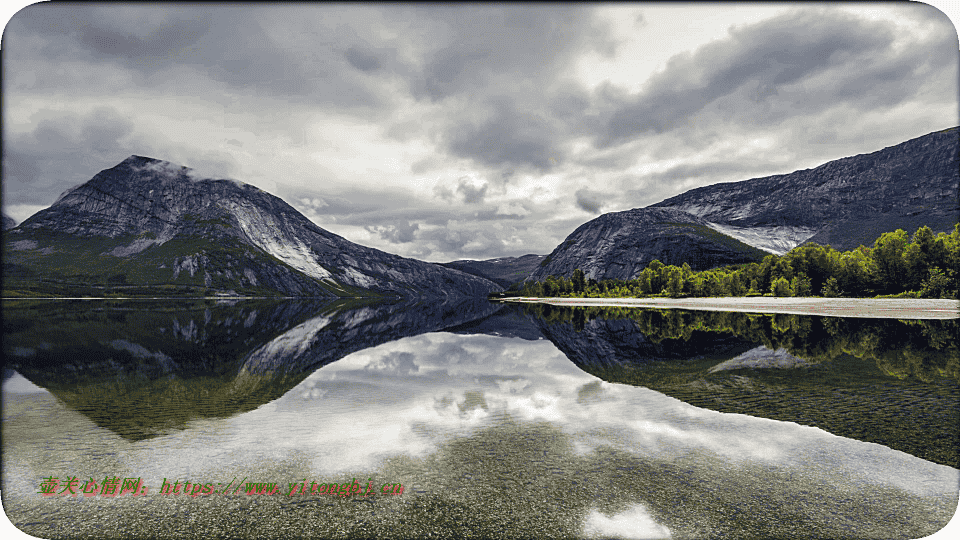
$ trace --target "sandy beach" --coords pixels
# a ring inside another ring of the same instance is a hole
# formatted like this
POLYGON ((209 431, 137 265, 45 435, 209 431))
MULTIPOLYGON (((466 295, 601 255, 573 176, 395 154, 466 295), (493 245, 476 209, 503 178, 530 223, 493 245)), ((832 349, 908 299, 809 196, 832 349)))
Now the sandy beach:
POLYGON ((891 299, 776 297, 732 297, 675 299, 669 298, 546 298, 519 297, 502 299, 507 302, 540 303, 561 306, 591 306, 636 307, 760 313, 776 313, 841 317, 915 319, 952 319, 960 317, 960 301, 945 299, 891 299))

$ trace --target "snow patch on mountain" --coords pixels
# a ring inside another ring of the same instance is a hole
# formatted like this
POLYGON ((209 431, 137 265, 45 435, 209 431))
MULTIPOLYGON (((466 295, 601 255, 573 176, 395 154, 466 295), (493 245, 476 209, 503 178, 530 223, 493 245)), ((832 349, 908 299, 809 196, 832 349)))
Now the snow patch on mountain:
POLYGON ((721 233, 725 234, 749 245, 776 255, 782 255, 799 245, 816 234, 817 229, 809 227, 791 226, 751 227, 739 227, 707 222, 709 227, 721 233))
POLYGON ((253 207, 229 201, 224 203, 233 215, 237 217, 240 227, 249 240, 262 249, 285 263, 309 276, 319 279, 331 278, 332 274, 318 263, 309 247, 299 237, 283 235, 281 224, 272 216, 264 214, 253 207))

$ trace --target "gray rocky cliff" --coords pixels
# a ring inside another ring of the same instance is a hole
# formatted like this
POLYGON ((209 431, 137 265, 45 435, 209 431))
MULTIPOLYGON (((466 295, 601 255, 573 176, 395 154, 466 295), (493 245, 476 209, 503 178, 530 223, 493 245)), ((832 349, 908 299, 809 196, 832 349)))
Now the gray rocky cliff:
POLYGON ((602 215, 579 227, 541 263, 530 279, 540 281, 550 275, 570 277, 574 269, 579 268, 591 279, 632 279, 651 262, 656 259, 665 264, 680 266, 686 261, 695 271, 722 265, 755 261, 763 257, 763 252, 710 228, 706 221, 681 210, 669 208, 642 208, 602 215))
MULTIPOLYGON (((181 276, 202 277, 205 286, 223 289, 261 287, 289 295, 350 296, 366 291, 399 296, 482 296, 501 287, 485 279, 434 264, 406 258, 361 246, 319 227, 282 200, 255 187, 231 180, 199 178, 190 169, 152 158, 132 156, 115 167, 103 171, 84 184, 68 190, 50 207, 27 219, 9 240, 14 251, 67 251, 65 240, 80 239, 72 249, 101 250, 100 254, 124 261, 137 260, 152 267, 154 280, 174 282, 181 276), (44 246, 51 233, 57 233, 59 242, 44 246)), ((111 266, 110 257, 100 257, 96 264, 111 266)), ((147 269, 137 267, 127 274, 142 275, 147 269)), ((131 263, 117 264, 127 270, 131 263)))
POLYGON ((812 169, 800 170, 787 174, 700 187, 651 206, 682 210, 717 225, 717 229, 756 245, 768 246, 779 236, 791 237, 780 253, 807 241, 830 245, 839 250, 853 249, 862 243, 869 245, 882 233, 902 228, 911 233, 921 225, 927 225, 936 231, 950 231, 958 218, 958 183, 960 179, 960 128, 952 128, 923 136, 875 152, 834 160, 812 169))

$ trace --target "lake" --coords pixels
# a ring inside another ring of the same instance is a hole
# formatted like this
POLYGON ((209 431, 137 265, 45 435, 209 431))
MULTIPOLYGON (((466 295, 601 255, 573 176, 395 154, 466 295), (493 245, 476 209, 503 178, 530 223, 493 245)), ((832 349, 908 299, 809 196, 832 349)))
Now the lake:
POLYGON ((300 300, 3 300, 3 505, 9 519, 26 533, 43 538, 237 537, 840 538, 922 538, 942 528, 956 512, 960 474, 960 363, 957 320, 860 319, 777 314, 531 305, 506 306, 477 299, 461 302, 386 303, 300 300))

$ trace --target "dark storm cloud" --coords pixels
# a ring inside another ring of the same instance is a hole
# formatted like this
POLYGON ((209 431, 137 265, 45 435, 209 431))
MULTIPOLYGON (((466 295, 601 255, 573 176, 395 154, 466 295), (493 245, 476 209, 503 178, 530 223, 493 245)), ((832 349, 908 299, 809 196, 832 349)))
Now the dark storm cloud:
POLYGON ((478 203, 482 203, 486 194, 488 188, 488 184, 476 185, 465 178, 461 178, 458 182, 456 190, 462 197, 463 202, 469 204, 478 203))
POLYGON ((593 15, 591 7, 571 5, 517 5, 483 4, 468 10, 455 6, 421 5, 411 9, 412 15, 437 22, 447 38, 441 46, 428 54, 424 67, 413 85, 415 95, 437 100, 461 93, 470 93, 489 84, 499 75, 507 74, 513 79, 554 79, 556 71, 566 65, 573 56, 587 49, 599 51, 607 55, 614 54, 617 44, 608 31, 593 15))
POLYGON ((101 170, 112 167, 131 155, 144 155, 192 167, 199 175, 223 178, 234 178, 237 170, 229 156, 218 152, 184 147, 177 141, 165 141, 147 137, 137 129, 136 124, 113 108, 104 106, 82 115, 55 111, 43 111, 36 114, 35 128, 25 133, 4 133, 3 158, 3 181, 5 204, 47 205, 53 203, 57 196, 65 190, 88 180, 101 170))
MULTIPOLYGON (((13 61, 19 70, 29 69, 32 58, 50 62, 84 62, 123 69, 140 86, 175 89, 186 85, 184 68, 196 70, 203 76, 238 90, 254 90, 267 95, 280 96, 320 106, 354 107, 383 107, 385 97, 375 81, 367 80, 364 72, 379 66, 379 61, 351 28, 345 25, 314 28, 306 42, 300 31, 279 37, 268 29, 268 24, 279 24, 272 15, 289 16, 296 22, 296 6, 279 6, 272 13, 263 6, 197 5, 162 4, 139 9, 136 4, 126 7, 103 5, 37 4, 18 13, 13 22, 29 34, 17 37, 45 40, 47 44, 38 51, 18 51, 13 61), (174 76, 169 69, 179 69, 174 76)), ((53 78, 41 75, 45 89, 69 85, 74 82, 67 77, 53 78)), ((322 9, 299 6, 307 13, 319 13, 322 9)))
POLYGON ((143 150, 136 134, 134 124, 110 107, 101 107, 87 115, 65 114, 54 114, 38 120, 34 129, 27 133, 4 133, 3 156, 3 181, 5 204, 27 204, 42 205, 51 204, 57 196, 68 188, 88 180, 98 171, 115 165, 130 155, 143 150))
POLYGON ((907 47, 894 47, 897 31, 892 23, 870 21, 841 13, 806 10, 790 13, 755 24, 732 28, 730 37, 707 44, 691 54, 686 53, 672 57, 665 69, 651 77, 638 95, 629 96, 609 86, 598 94, 613 107, 605 130, 598 138, 599 147, 620 143, 643 134, 657 134, 696 124, 698 113, 727 98, 717 110, 724 121, 748 125, 758 115, 766 123, 778 118, 816 114, 841 102, 868 107, 894 105, 918 92, 917 72, 951 69, 955 74, 956 40, 938 33, 926 43, 915 43, 907 47), (773 116, 763 114, 772 108, 773 116))
POLYGON ((416 11, 441 25, 447 36, 445 44, 427 54, 424 67, 412 75, 411 88, 413 95, 449 106, 452 114, 439 127, 441 147, 453 156, 470 159, 479 165, 509 175, 515 170, 549 171, 565 161, 565 144, 571 132, 581 130, 580 121, 589 104, 590 93, 569 78, 573 63, 579 55, 593 51, 609 56, 615 53, 617 46, 611 32, 595 15, 590 6, 485 5, 476 10, 446 9, 425 9, 416 11))
POLYGON ((600 212, 601 205, 599 201, 599 194, 586 189, 580 189, 575 192, 576 202, 578 207, 590 213, 599 214, 600 212))
POLYGON ((356 47, 350 47, 343 53, 348 63, 359 70, 366 72, 375 71, 381 68, 382 64, 378 56, 371 51, 356 47))
POLYGON ((125 16, 113 6, 57 4, 34 4, 18 13, 14 20, 30 30, 56 39, 39 51, 41 55, 50 58, 73 59, 120 59, 132 66, 145 70, 154 70, 177 60, 180 52, 197 42, 210 28, 213 15, 192 9, 172 10, 143 10, 134 17, 125 16), (77 47, 68 46, 72 41, 77 47))
POLYGON ((492 110, 488 118, 480 124, 462 123, 449 129, 447 135, 447 148, 456 156, 470 158, 481 164, 489 166, 531 166, 542 171, 548 170, 558 162, 557 158, 562 155, 559 146, 561 142, 561 126, 534 110, 522 110, 508 98, 497 98, 491 102, 492 110))

